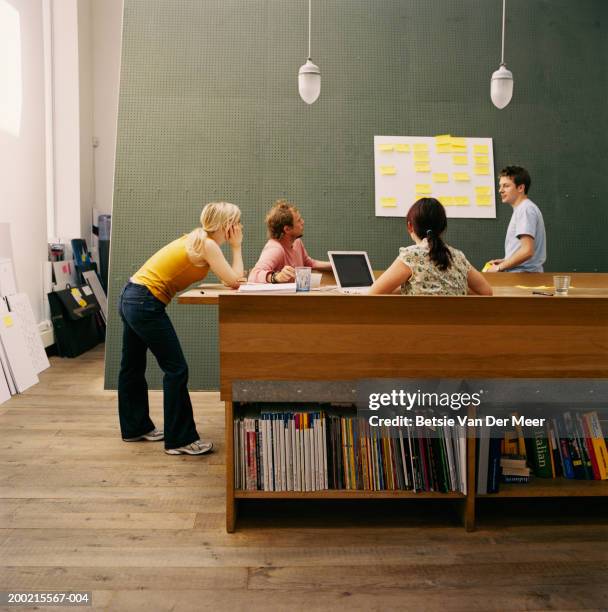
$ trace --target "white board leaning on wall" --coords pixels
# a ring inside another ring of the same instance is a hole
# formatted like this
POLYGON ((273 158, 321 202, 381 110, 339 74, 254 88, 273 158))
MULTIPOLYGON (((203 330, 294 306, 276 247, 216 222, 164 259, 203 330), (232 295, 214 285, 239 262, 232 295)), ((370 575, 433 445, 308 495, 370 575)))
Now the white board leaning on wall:
POLYGON ((496 218, 496 209, 493 147, 491 138, 475 138, 442 135, 433 137, 374 136, 375 190, 375 216, 404 217, 412 204, 422 197, 434 197, 444 204, 448 218, 496 218))

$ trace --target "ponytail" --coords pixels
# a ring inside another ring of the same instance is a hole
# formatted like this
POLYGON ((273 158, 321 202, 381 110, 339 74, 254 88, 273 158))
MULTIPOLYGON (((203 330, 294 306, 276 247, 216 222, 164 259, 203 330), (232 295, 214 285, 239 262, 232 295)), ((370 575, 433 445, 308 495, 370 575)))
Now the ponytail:
POLYGON ((452 254, 443 241, 440 236, 435 235, 429 228, 426 233, 426 237, 429 248, 429 258, 440 270, 444 271, 448 269, 452 262, 452 254))
POLYGON ((416 235, 421 239, 426 238, 429 248, 429 259, 436 265, 439 270, 444 271, 449 268, 452 262, 452 254, 442 239, 441 236, 447 227, 447 219, 444 208, 439 201, 433 198, 421 198, 412 205, 409 210, 406 217, 407 221, 412 227, 416 235))

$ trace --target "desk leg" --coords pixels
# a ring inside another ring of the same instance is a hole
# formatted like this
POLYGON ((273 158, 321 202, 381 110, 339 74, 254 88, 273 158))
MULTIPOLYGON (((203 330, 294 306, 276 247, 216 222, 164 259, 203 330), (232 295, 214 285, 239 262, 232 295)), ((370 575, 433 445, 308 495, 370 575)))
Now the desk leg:
POLYGON ((227 533, 234 533, 236 524, 237 512, 238 507, 237 504, 238 503, 233 496, 231 500, 229 496, 227 496, 226 509, 226 529, 227 533))
POLYGON ((476 447, 475 428, 470 426, 467 430, 467 495, 465 501, 464 515, 463 519, 465 530, 470 532, 475 530, 476 491, 476 447))
POLYGON ((225 403, 225 422, 226 472, 226 529, 228 533, 233 533, 235 530, 237 507, 237 502, 234 496, 234 471, 235 467, 234 462, 234 427, 233 404, 230 400, 225 403))

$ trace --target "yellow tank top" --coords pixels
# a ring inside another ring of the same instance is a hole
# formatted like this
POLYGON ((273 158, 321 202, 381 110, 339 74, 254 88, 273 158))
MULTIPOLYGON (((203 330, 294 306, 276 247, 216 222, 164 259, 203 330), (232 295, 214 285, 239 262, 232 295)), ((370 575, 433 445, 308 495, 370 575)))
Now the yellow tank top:
POLYGON ((148 288, 153 295, 167 305, 177 292, 184 290, 193 283, 205 278, 209 270, 209 265, 198 267, 193 265, 188 257, 185 246, 187 235, 175 240, 162 248, 151 257, 145 263, 131 278, 132 282, 143 285, 148 288))

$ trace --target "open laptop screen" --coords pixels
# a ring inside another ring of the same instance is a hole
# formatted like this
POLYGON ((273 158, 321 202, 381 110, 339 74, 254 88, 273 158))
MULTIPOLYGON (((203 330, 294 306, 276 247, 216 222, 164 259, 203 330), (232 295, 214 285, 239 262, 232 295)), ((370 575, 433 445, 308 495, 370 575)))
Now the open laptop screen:
POLYGON ((345 253, 343 254, 333 253, 332 258, 336 272, 339 278, 339 283, 342 288, 361 287, 370 287, 373 283, 373 278, 368 265, 366 257, 364 253, 345 253))

